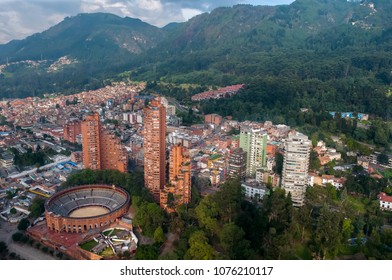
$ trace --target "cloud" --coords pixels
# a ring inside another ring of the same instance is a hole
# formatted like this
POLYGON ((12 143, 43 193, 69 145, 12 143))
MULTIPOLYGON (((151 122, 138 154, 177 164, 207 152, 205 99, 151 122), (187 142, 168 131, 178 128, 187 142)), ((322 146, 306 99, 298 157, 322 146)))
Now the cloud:
POLYGON ((73 16, 79 13, 83 13, 106 12, 115 14, 123 17, 126 16, 140 19, 153 25, 161 27, 171 22, 180 22, 185 21, 196 15, 204 12, 208 12, 217 7, 224 6, 231 6, 237 4, 271 5, 276 4, 287 4, 294 0, 59 0, 0 0, 0 43, 5 43, 13 39, 21 39, 37 32, 41 32, 58 23, 68 16, 73 16))
POLYGON ((8 1, 0 0, 0 43, 6 42, 12 39, 21 39, 34 33, 42 31, 59 22, 65 17, 69 15, 78 13, 79 7, 78 3, 74 1, 60 1, 52 2, 30 1, 8 1))

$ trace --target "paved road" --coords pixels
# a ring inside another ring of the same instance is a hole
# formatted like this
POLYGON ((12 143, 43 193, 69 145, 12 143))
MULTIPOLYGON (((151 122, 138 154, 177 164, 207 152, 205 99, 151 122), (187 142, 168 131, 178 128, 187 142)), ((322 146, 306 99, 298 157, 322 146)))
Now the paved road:
POLYGON ((56 258, 48 254, 44 253, 40 250, 27 244, 21 244, 13 242, 12 237, 13 233, 17 232, 17 224, 12 224, 4 221, 0 218, 0 240, 6 243, 8 247, 9 252, 14 252, 22 258, 28 260, 55 260, 56 258))
POLYGON ((12 234, 17 231, 17 224, 12 224, 0 219, 0 241, 2 241, 8 244, 12 242, 12 234))
MULTIPOLYGON (((55 162, 45 165, 41 167, 40 166, 40 170, 42 170, 56 166, 57 164, 67 162, 71 160, 70 157, 65 157, 55 162)), ((36 172, 37 168, 35 168, 30 170, 24 171, 15 175, 12 175, 7 178, 18 178, 23 177, 25 176, 33 173, 36 172)))
POLYGON ((166 97, 170 103, 173 103, 175 105, 176 109, 177 110, 181 112, 186 112, 187 110, 183 108, 179 102, 174 98, 166 97))
POLYGON ((24 245, 17 243, 11 242, 8 246, 9 251, 11 252, 15 252, 16 254, 21 256, 21 258, 28 260, 55 260, 57 259, 49 254, 44 253, 40 250, 36 248, 29 245, 24 245))

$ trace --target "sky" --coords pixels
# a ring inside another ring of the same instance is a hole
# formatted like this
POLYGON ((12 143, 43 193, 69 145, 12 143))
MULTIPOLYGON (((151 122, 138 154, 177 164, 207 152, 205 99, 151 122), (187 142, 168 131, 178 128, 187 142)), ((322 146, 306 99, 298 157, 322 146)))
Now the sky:
POLYGON ((150 24, 161 27, 171 22, 183 22, 199 14, 210 11, 217 7, 230 6, 237 4, 268 5, 274 5, 289 4, 295 0, 0 0, 0 45, 14 39, 22 39, 37 32, 41 32, 62 21, 65 17, 77 15, 79 13, 83 13, 106 12, 115 14, 122 17, 129 16, 127 17, 138 18, 150 24))

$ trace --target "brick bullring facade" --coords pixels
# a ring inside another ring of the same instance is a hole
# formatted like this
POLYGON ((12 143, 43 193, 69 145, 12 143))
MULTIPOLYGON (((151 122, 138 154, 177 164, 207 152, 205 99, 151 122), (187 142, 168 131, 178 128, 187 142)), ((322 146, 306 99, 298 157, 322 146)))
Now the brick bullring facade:
POLYGON ((82 233, 87 232, 91 229, 101 228, 117 222, 121 217, 127 213, 130 203, 130 196, 126 191, 118 187, 103 185, 85 185, 75 187, 61 191, 53 195, 45 204, 45 214, 47 226, 49 230, 57 232, 65 232, 82 233), (99 206, 108 209, 108 213, 96 216, 79 218, 68 216, 72 211, 88 206, 99 206))

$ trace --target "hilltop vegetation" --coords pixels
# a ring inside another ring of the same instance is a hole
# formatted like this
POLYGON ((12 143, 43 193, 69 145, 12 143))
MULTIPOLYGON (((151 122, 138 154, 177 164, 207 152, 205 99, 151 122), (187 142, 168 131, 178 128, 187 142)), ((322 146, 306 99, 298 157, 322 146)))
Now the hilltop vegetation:
POLYGON ((367 175, 350 176, 342 190, 336 190, 330 183, 325 187, 316 186, 307 189, 305 205, 299 209, 293 207, 290 196, 286 196, 283 190, 276 189, 265 197, 262 205, 246 199, 241 190, 240 182, 235 180, 224 183, 216 193, 200 198, 196 185, 192 189, 192 203, 179 206, 176 213, 167 214, 155 203, 151 202, 151 197, 143 186, 141 173, 122 174, 117 171, 100 171, 84 170, 70 176, 65 184, 67 186, 90 183, 105 183, 123 187, 132 195, 132 205, 135 210, 134 224, 143 235, 152 237, 155 243, 150 245, 140 245, 135 259, 193 259, 197 260, 216 259, 377 259, 391 259, 392 231, 382 227, 391 221, 391 214, 382 212, 376 199, 378 191, 389 190, 386 179, 375 179, 367 175), (161 255, 162 244, 166 239, 164 233, 169 233, 175 236, 175 241, 170 251, 161 255))
MULTIPOLYGON (((239 5, 229 8, 219 8, 209 13, 201 14, 184 23, 175 24, 159 29, 137 20, 105 14, 84 14, 69 18, 45 32, 0 47, 0 60, 4 63, 7 55, 13 62, 24 59, 40 60, 41 52, 47 60, 34 66, 25 63, 13 64, 3 69, 0 75, 0 92, 3 97, 37 96, 47 92, 60 92, 67 93, 101 87, 112 81, 125 79, 163 82, 167 84, 196 84, 201 86, 222 86, 239 83, 248 84, 244 95, 234 97, 219 109, 223 115, 236 115, 234 108, 247 108, 249 102, 258 102, 242 115, 255 120, 281 116, 287 123, 290 118, 288 112, 297 111, 302 107, 311 109, 316 112, 322 110, 367 112, 385 120, 391 120, 392 96, 387 94, 392 80, 392 61, 389 52, 392 46, 392 22, 388 19, 392 9, 392 2, 384 0, 364 1, 328 0, 298 0, 291 4, 274 7, 239 5), (48 66, 62 55, 78 61, 55 72, 47 72, 48 66)), ((190 99, 189 91, 182 97, 182 91, 177 91, 172 95, 186 102, 190 99)), ((211 107, 217 108, 215 103, 201 105, 207 113, 211 107)))

